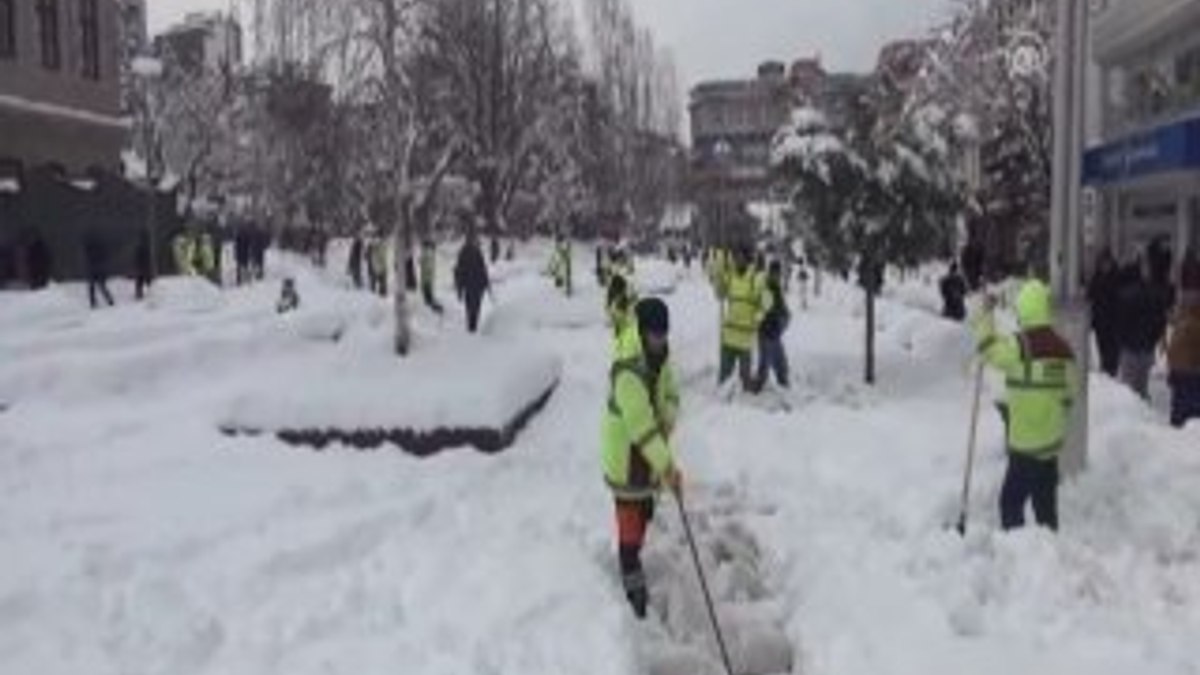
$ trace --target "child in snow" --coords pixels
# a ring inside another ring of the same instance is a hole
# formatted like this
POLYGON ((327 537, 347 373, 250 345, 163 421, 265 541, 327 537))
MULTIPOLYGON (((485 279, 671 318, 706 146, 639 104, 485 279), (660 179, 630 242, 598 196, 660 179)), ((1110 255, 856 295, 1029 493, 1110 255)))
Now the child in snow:
POLYGON ((281 314, 289 312, 298 308, 300 303, 300 300, 293 278, 287 278, 282 281, 281 295, 277 305, 277 312, 281 314))
POLYGON ((673 369, 668 361, 668 342, 669 318, 667 306, 658 298, 647 298, 635 305, 634 320, 623 330, 611 372, 610 394, 602 429, 603 468, 606 481, 613 493, 616 507, 619 563, 625 591, 636 617, 644 618, 649 597, 640 557, 646 531, 653 514, 657 494, 664 485, 679 494, 682 479, 670 443, 670 437, 678 414, 679 396, 673 369))
POLYGON ((1054 329, 1050 291, 1044 283, 1036 279, 1025 282, 1018 294, 1016 308, 1020 331, 1014 335, 1002 336, 997 332, 993 312, 996 302, 991 296, 985 296, 983 310, 971 321, 979 352, 986 363, 1002 371, 1006 377, 1007 447, 1009 462, 1000 497, 1001 521, 1005 530, 1023 526, 1025 503, 1031 500, 1038 524, 1053 529, 1058 529, 1056 491, 1059 477, 1058 458, 1068 431, 1069 417, 1078 377, 1072 349, 1054 329))

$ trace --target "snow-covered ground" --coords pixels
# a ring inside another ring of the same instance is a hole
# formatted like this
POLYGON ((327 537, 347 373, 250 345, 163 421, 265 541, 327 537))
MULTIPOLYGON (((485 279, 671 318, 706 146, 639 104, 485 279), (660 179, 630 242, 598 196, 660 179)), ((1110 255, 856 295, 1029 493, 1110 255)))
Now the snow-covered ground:
MULTIPOLYGON (((612 506, 598 470, 599 425, 607 392, 609 342, 588 249, 576 250, 576 297, 563 300, 541 275, 545 248, 529 247, 498 273, 486 333, 468 339, 448 281, 453 251, 443 246, 439 295, 450 311, 442 320, 418 308, 416 350, 499 350, 508 344, 562 361, 560 385, 543 411, 503 454, 447 453, 421 460, 401 453, 301 452, 269 436, 227 438, 218 425, 249 391, 265 397, 288 364, 326 363, 330 350, 370 351, 387 329, 385 303, 346 288, 336 260, 322 273, 288 257, 274 259, 271 277, 296 276, 303 312, 283 319, 273 313, 278 281, 218 294, 164 285, 152 305, 90 311, 78 286, 0 298, 0 429, 0 673, 277 673, 566 674, 627 675, 684 663, 691 673, 715 672, 707 634, 695 580, 674 509, 662 502, 647 554, 659 636, 633 621, 620 590, 614 562, 612 506)), ((721 403, 715 393, 717 310, 698 267, 673 284, 672 348, 684 385, 683 419, 677 435, 690 509, 723 621, 732 634, 754 621, 777 625, 794 648, 793 673, 1196 674, 1200 660, 1200 425, 1176 432, 1117 384, 1093 378, 1090 470, 1061 489, 1062 532, 998 532, 995 502, 1003 468, 1000 421, 985 409, 967 538, 946 529, 955 520, 970 406, 970 344, 961 327, 941 320, 903 294, 880 302, 880 386, 861 386, 862 325, 859 293, 827 279, 823 295, 795 315, 786 341, 797 381, 790 414, 749 402, 721 403)), ((441 359, 444 383, 457 383, 469 409, 473 383, 464 360, 441 359)), ((650 286, 673 278, 660 264, 638 260, 650 286)))

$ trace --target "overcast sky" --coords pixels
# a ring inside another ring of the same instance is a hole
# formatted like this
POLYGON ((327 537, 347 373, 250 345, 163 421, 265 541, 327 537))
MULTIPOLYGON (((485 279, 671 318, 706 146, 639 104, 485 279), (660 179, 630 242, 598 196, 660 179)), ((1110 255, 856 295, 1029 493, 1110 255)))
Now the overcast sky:
MULTIPOLYGON (((652 27, 659 43, 673 49, 686 87, 702 79, 743 77, 753 73, 757 64, 766 59, 790 60, 819 54, 828 70, 868 70, 873 66, 879 47, 889 40, 920 35, 942 17, 949 0, 632 0, 640 23, 652 27)), ((190 11, 228 8, 231 0, 148 0, 151 35, 155 34, 190 11)), ((248 10, 242 14, 246 23, 250 18, 248 10)), ((577 23, 583 28, 582 16, 577 23)))

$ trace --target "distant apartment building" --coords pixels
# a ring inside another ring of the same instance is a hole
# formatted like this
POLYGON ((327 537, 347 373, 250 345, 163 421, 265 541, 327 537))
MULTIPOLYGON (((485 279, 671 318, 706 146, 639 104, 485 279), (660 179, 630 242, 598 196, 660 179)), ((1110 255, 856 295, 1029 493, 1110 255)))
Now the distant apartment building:
POLYGON ((135 58, 148 53, 149 49, 147 19, 145 0, 114 0, 117 6, 117 43, 121 97, 121 109, 124 114, 131 116, 138 106, 139 88, 137 77, 131 68, 135 58))
POLYGON ((841 124, 853 99, 864 91, 869 76, 827 73, 817 59, 800 59, 788 66, 778 60, 762 63, 754 79, 701 82, 691 90, 689 108, 692 140, 691 189, 699 210, 699 221, 706 240, 745 241, 754 235, 749 228, 754 224, 747 207, 757 203, 777 201, 770 172, 770 146, 776 133, 786 122, 792 110, 799 105, 813 105, 827 111, 835 125, 841 124))
POLYGON ((179 69, 188 73, 219 72, 240 67, 243 61, 242 45, 244 36, 240 25, 233 17, 219 13, 193 13, 187 15, 184 20, 155 37, 154 44, 155 51, 164 62, 168 70, 179 69))

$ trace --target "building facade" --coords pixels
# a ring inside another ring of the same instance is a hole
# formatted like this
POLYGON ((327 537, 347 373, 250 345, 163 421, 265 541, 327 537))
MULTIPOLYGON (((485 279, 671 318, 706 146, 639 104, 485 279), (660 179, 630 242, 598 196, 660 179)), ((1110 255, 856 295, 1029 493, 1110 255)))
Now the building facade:
POLYGON ((689 106, 692 146, 690 187, 699 208, 697 220, 706 241, 745 242, 753 238, 755 225, 768 225, 755 213, 776 212, 769 206, 781 202, 770 172, 770 149, 773 138, 796 106, 811 105, 825 110, 834 126, 842 125, 854 98, 865 92, 870 76, 826 72, 817 58, 798 59, 789 65, 774 60, 761 64, 754 79, 704 82, 691 89, 689 106))
POLYGON ((126 115, 133 115, 139 106, 139 85, 137 75, 133 72, 132 65, 136 57, 149 53, 148 28, 145 0, 114 0, 117 5, 118 18, 117 41, 121 98, 121 112, 126 115))
POLYGON ((154 40, 155 51, 164 62, 168 69, 180 69, 191 74, 226 71, 239 68, 242 64, 242 30, 239 23, 232 17, 219 13, 193 13, 187 15, 183 22, 168 29, 154 40))
POLYGON ((757 78, 746 80, 704 82, 691 91, 689 108, 691 125, 692 152, 691 163, 692 188, 700 207, 700 223, 706 240, 727 242, 744 239, 747 226, 744 205, 768 199, 770 188, 769 161, 770 144, 775 133, 786 121, 794 102, 783 63, 767 63, 760 66, 757 78))
POLYGON ((1091 49, 1099 69, 1100 130, 1098 142, 1087 150, 1084 160, 1084 183, 1094 191, 1097 212, 1093 249, 1106 246, 1125 259, 1142 252, 1152 240, 1167 242, 1176 254, 1200 244, 1200 0, 1125 0, 1111 5, 1093 20, 1091 49))
POLYGON ((0 0, 0 177, 15 178, 28 167, 51 164, 68 174, 81 174, 90 169, 119 170, 121 150, 127 136, 127 123, 120 117, 120 94, 117 7, 113 0, 0 0))

